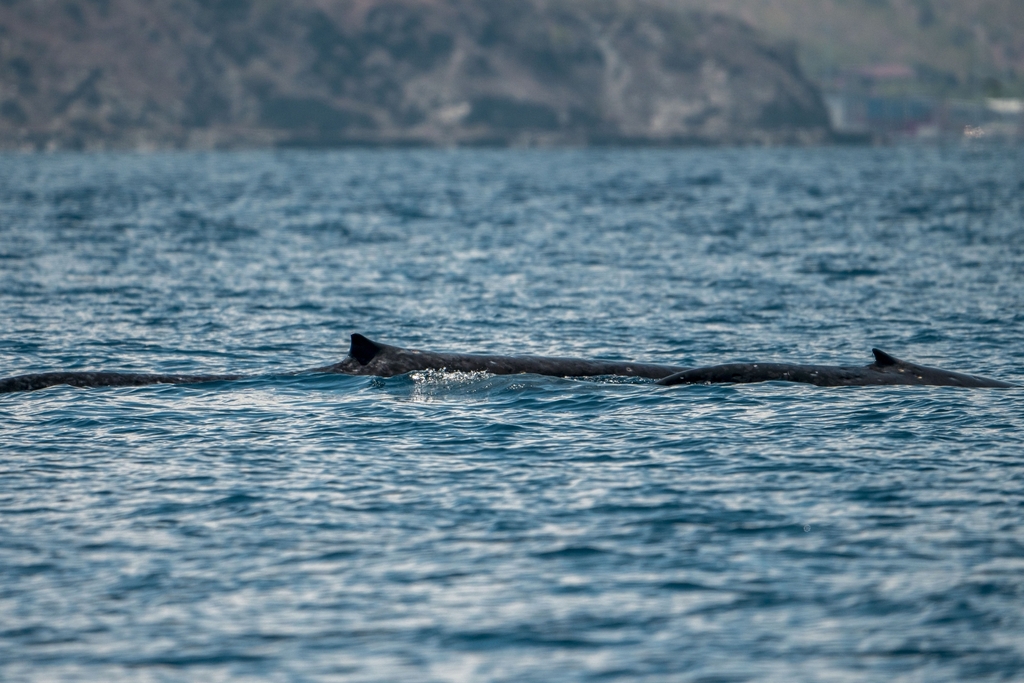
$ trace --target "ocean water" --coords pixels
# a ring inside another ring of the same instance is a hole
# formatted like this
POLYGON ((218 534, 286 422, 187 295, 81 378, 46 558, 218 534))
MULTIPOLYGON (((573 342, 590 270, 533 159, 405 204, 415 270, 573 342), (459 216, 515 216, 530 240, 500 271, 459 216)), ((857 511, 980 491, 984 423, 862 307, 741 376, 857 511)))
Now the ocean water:
POLYGON ((639 380, 420 373, 387 379, 287 373, 340 360, 352 331, 402 346, 444 351, 563 355, 696 365, 745 360, 868 364, 872 345, 920 363, 1024 383, 1024 149, 960 147, 875 149, 479 151, 374 151, 0 156, 0 376, 59 369, 253 374, 252 380, 191 386, 83 389, 64 387, 0 396, 0 681, 1024 681, 1024 391, 915 387, 820 388, 791 384, 661 387, 639 380))

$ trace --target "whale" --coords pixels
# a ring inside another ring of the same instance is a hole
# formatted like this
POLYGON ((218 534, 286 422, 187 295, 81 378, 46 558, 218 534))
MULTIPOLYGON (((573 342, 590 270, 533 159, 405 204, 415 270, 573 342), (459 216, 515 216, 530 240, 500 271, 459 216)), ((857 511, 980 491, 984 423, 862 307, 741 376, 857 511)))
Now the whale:
POLYGON ((481 354, 438 353, 392 346, 371 340, 360 334, 352 334, 349 355, 338 364, 317 368, 315 372, 390 377, 416 371, 443 370, 454 372, 485 372, 497 375, 520 374, 524 373, 563 377, 617 376, 659 379, 690 369, 682 366, 616 361, 592 360, 568 357, 487 355, 481 354))
POLYGON ((499 374, 527 373, 566 377, 613 375, 639 377, 656 380, 658 385, 671 386, 684 384, 747 383, 778 381, 813 384, 819 386, 919 385, 1004 388, 1017 386, 1007 382, 919 365, 898 359, 876 348, 872 350, 875 360, 872 364, 862 367, 768 363, 731 364, 692 368, 681 368, 665 365, 586 360, 571 358, 434 353, 386 345, 355 333, 348 357, 339 364, 318 369, 317 371, 359 375, 391 376, 430 369, 499 374))
POLYGON ((252 377, 245 375, 207 375, 157 374, 114 372, 80 372, 76 371, 62 372, 59 371, 29 374, 0 379, 0 393, 35 391, 53 386, 64 385, 82 388, 111 387, 133 387, 157 384, 193 384, 244 379, 252 377))
MULTIPOLYGON (((357 333, 352 335, 348 355, 339 363, 286 374, 290 376, 305 374, 335 374, 391 377, 416 371, 441 370, 456 372, 485 372, 496 375, 519 374, 524 373, 563 377, 621 376, 651 379, 661 379, 688 369, 684 366, 584 359, 567 357, 486 355, 477 354, 437 353, 382 344, 357 333)), ((63 384, 82 388, 105 387, 133 387, 156 384, 193 384, 250 379, 257 375, 223 374, 200 375, 105 372, 56 371, 22 375, 0 379, 0 393, 32 391, 63 384)))
POLYGON ((773 381, 804 383, 823 387, 900 385, 1008 388, 1017 385, 984 377, 919 365, 899 359, 876 348, 871 350, 875 361, 863 367, 774 363, 734 363, 688 369, 660 379, 656 383, 663 386, 674 386, 686 384, 743 384, 773 381))
MULTIPOLYGON (((394 346, 375 341, 357 333, 352 335, 348 355, 338 363, 285 374, 292 376, 307 374, 335 374, 392 377, 418 371, 481 372, 497 375, 530 374, 563 377, 621 376, 649 379, 662 386, 729 383, 740 384, 773 381, 804 383, 823 387, 887 385, 915 385, 1006 388, 1016 385, 992 379, 913 364, 896 358, 878 349, 873 349, 874 363, 864 367, 770 363, 738 363, 694 368, 672 365, 550 356, 441 353, 394 346)), ((0 393, 31 391, 62 385, 85 388, 100 387, 133 387, 156 384, 194 384, 254 378, 258 375, 224 374, 191 375, 108 372, 55 371, 23 375, 0 379, 0 393)))

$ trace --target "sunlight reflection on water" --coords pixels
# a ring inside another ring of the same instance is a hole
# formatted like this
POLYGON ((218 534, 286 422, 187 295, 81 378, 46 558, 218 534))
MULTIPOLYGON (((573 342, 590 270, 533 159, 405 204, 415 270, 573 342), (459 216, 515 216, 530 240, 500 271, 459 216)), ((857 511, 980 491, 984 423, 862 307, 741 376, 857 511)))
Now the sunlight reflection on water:
POLYGON ((942 149, 468 151, 0 156, 0 375, 65 368, 248 373, 243 382, 85 390, 62 387, 0 398, 0 672, 2 680, 795 680, 1008 680, 1024 669, 1021 507, 1024 503, 1024 399, 1019 392, 909 387, 821 388, 791 385, 657 387, 642 379, 570 379, 433 372, 385 379, 288 373, 341 360, 352 331, 404 346, 444 351, 576 356, 692 365, 748 360, 867 364, 872 345, 922 363, 1024 383, 1024 159, 1018 150, 942 149))

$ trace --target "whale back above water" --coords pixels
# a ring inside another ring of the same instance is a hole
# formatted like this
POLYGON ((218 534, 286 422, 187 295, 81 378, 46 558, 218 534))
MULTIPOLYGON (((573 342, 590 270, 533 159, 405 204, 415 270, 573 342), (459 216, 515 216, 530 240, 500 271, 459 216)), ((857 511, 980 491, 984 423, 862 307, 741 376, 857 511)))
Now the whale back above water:
MULTIPOLYGON (((457 372, 486 372, 499 375, 528 373, 564 377, 584 377, 613 375, 654 379, 664 378, 687 369, 682 366, 556 357, 437 353, 392 346, 371 340, 360 334, 353 334, 348 356, 339 363, 290 374, 320 373, 390 377, 423 370, 443 370, 457 372)), ((82 387, 141 386, 153 384, 188 384, 245 379, 248 375, 193 375, 99 372, 58 372, 33 373, 0 380, 0 393, 31 391, 59 385, 82 387)))
POLYGON ((6 393, 38 390, 53 386, 66 385, 82 388, 88 388, 114 386, 142 386, 156 384, 192 384, 243 379, 245 375, 195 375, 110 372, 43 372, 0 379, 0 393, 6 393))
POLYGON ((455 372, 486 372, 498 375, 526 373, 562 377, 586 377, 612 375, 653 379, 661 379, 688 369, 683 366, 614 361, 590 360, 566 357, 487 355, 479 354, 436 353, 393 346, 371 340, 360 334, 352 334, 349 356, 337 364, 316 369, 321 372, 388 377, 424 370, 445 370, 455 372))
POLYGON ((772 363, 745 363, 727 364, 689 369, 661 379, 657 383, 662 385, 734 383, 738 384, 780 381, 812 384, 823 387, 889 385, 946 386, 1003 388, 1016 386, 998 380, 919 365, 896 358, 876 348, 872 350, 875 360, 871 364, 861 367, 772 363))
MULTIPOLYGON (((374 341, 360 334, 353 334, 348 356, 339 363, 292 374, 320 373, 391 377, 417 371, 484 372, 499 375, 526 373, 562 377, 622 376, 652 379, 664 387, 684 384, 745 383, 776 381, 803 383, 826 387, 841 386, 907 385, 978 387, 1012 387, 1016 385, 993 379, 918 365, 896 358, 878 349, 873 349, 874 363, 861 367, 772 363, 740 363, 691 368, 681 366, 559 357, 438 353, 393 346, 374 341)), ((191 375, 102 372, 46 372, 0 379, 0 393, 31 391, 57 385, 69 385, 77 387, 138 386, 153 384, 187 384, 244 379, 247 375, 191 375)))

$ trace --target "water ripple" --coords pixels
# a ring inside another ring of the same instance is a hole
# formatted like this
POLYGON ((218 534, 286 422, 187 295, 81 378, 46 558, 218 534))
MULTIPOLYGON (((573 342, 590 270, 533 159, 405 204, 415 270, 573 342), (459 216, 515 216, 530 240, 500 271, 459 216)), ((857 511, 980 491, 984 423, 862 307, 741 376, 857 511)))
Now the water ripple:
POLYGON ((0 375, 66 368, 252 374, 245 381, 83 390, 64 386, 0 399, 0 680, 274 680, 566 680, 1012 680, 1024 669, 1024 399, 1018 392, 906 387, 821 388, 791 385, 659 387, 640 379, 567 379, 427 371, 388 379, 290 373, 340 359, 354 330, 398 344, 439 350, 570 355, 691 365, 750 360, 867 364, 872 345, 920 362, 1024 383, 1024 192, 1024 157, 1014 148, 633 151, 424 151, 0 156, 0 375))

